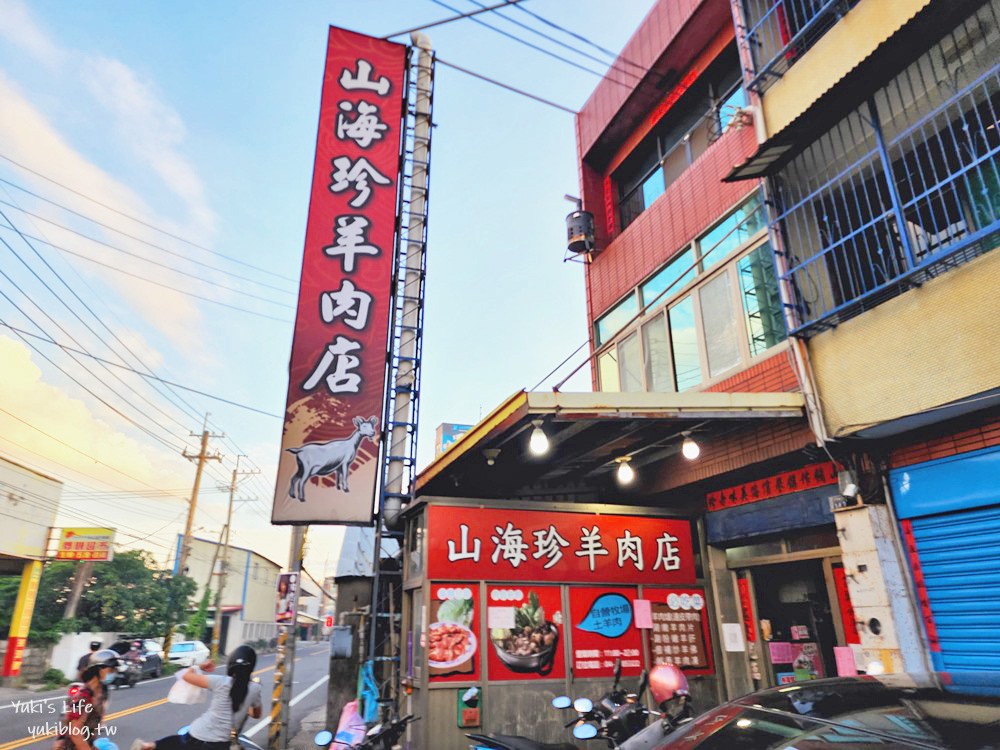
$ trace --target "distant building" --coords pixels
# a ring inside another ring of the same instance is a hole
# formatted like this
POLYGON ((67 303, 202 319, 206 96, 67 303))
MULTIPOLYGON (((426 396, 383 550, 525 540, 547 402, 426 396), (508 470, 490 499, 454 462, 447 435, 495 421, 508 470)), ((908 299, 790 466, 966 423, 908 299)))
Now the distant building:
MULTIPOLYGON (((219 649, 222 654, 242 643, 276 638, 277 629, 275 622, 276 587, 277 577, 281 569, 279 564, 249 549, 230 545, 228 556, 228 569, 221 604, 222 625, 219 649)), ((199 602, 207 584, 211 586, 210 596, 209 627, 213 624, 215 595, 221 570, 222 546, 216 542, 193 537, 187 563, 188 575, 194 579, 198 587, 192 601, 199 602)), ((182 535, 178 535, 177 548, 179 553, 182 535)))
POLYGON ((441 423, 436 429, 435 456, 439 456, 444 452, 463 435, 471 429, 472 425, 449 423, 441 423))

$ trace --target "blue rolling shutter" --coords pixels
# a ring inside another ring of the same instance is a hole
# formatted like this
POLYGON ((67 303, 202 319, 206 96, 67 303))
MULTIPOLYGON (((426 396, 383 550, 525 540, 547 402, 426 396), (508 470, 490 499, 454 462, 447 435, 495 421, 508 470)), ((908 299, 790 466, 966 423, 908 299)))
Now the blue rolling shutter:
POLYGON ((941 651, 931 653, 937 669, 947 672, 974 671, 1000 671, 1000 507, 988 508, 914 519, 910 522, 928 599, 941 651))
POLYGON ((931 643, 931 656, 936 670, 952 674, 955 684, 975 689, 979 681, 975 673, 993 672, 993 689, 982 692, 995 692, 996 673, 1000 673, 1000 449, 990 448, 890 471, 890 480, 896 505, 931 643))

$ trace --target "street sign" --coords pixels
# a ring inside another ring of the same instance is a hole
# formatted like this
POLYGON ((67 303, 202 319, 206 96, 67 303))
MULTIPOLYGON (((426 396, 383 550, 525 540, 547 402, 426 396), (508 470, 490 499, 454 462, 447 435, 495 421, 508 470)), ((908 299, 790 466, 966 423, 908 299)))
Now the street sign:
POLYGON ((113 545, 115 530, 110 528, 88 527, 69 527, 60 529, 59 543, 55 555, 55 560, 109 561, 113 559, 113 545))

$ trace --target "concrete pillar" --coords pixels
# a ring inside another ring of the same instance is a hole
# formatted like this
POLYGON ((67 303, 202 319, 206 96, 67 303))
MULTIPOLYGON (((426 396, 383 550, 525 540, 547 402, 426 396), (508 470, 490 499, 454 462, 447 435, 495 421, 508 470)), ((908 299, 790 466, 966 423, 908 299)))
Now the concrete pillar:
POLYGON ((899 554, 896 533, 887 507, 883 505, 867 505, 838 511, 835 516, 846 578, 863 650, 863 665, 878 660, 882 662, 887 672, 925 672, 930 670, 920 625, 917 619, 908 584, 908 573, 899 554))

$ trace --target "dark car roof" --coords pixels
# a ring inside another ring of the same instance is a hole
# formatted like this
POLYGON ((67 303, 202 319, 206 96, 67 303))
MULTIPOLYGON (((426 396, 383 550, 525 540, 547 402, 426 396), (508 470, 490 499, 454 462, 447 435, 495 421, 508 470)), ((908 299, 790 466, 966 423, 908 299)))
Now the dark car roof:
POLYGON ((946 675, 890 675, 821 679, 755 692, 700 716, 671 737, 663 747, 705 750, 761 750, 790 746, 800 750, 846 743, 849 747, 876 746, 899 748, 945 748, 949 750, 1000 750, 1000 673, 976 675, 963 674, 958 681, 946 675))

